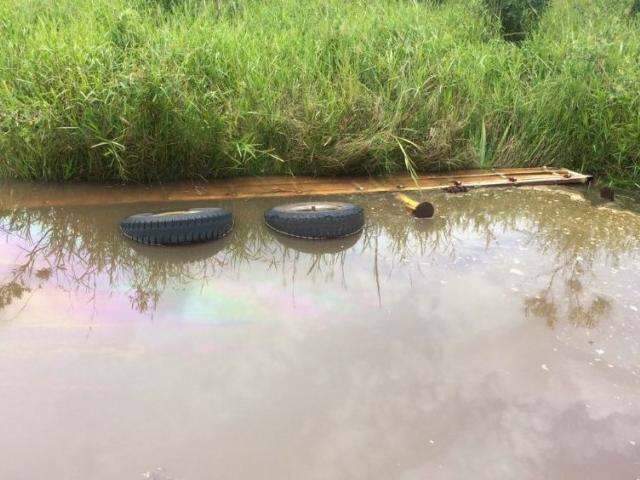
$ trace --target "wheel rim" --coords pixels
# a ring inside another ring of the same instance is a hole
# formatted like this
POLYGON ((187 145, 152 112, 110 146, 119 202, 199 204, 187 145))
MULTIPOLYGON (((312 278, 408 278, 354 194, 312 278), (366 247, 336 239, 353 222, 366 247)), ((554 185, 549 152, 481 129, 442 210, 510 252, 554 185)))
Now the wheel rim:
POLYGON ((301 204, 297 205, 293 205, 288 208, 289 211, 298 212, 306 212, 304 213, 312 212, 335 211, 340 209, 340 205, 333 203, 329 203, 327 202, 325 203, 301 204))
POLYGON ((174 211, 155 214, 153 215, 157 217, 163 216, 178 215, 187 215, 199 213, 202 210, 188 210, 186 211, 174 211))

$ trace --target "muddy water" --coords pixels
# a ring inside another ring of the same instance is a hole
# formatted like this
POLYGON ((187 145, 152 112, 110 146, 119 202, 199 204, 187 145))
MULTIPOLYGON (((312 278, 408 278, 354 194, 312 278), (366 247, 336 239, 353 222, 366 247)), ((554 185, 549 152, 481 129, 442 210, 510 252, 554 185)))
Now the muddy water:
POLYGON ((351 198, 366 207, 367 227, 360 237, 329 243, 285 240, 262 227, 261 213, 277 200, 227 203, 237 219, 234 234, 219 243, 183 248, 140 247, 120 237, 116 221, 128 214, 173 206, 143 205, 4 210, 0 222, 0 469, 1 479, 404 479, 637 479, 640 475, 640 217, 630 209, 604 207, 580 190, 519 189, 470 192, 462 195, 431 194, 439 217, 426 222, 407 217, 389 195, 351 198))

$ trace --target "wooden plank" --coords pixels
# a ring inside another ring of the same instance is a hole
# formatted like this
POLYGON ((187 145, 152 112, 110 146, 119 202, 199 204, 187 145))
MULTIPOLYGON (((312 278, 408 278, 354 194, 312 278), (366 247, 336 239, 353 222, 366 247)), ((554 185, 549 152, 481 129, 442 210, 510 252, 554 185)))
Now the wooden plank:
POLYGON ((515 168, 488 170, 470 170, 424 175, 414 179, 409 174, 374 178, 360 177, 317 178, 313 177, 245 177, 201 183, 182 183, 154 186, 112 186, 85 184, 61 185, 20 183, 0 185, 0 208, 34 208, 50 206, 89 205, 102 205, 236 199, 263 197, 285 197, 337 195, 399 191, 426 191, 441 190, 453 185, 461 185, 471 188, 529 185, 545 185, 586 183, 592 177, 564 169, 545 168, 515 168))

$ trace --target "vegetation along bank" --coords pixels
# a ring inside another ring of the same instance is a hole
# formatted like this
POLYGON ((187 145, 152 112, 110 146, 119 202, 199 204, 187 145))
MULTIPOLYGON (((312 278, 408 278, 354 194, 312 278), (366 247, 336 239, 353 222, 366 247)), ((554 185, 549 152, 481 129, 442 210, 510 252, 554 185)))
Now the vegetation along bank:
POLYGON ((333 175, 445 170, 450 168, 555 165, 601 175, 626 186, 640 185, 640 2, 633 0, 217 0, 0 0, 0 177, 20 179, 146 182, 262 174, 333 175))

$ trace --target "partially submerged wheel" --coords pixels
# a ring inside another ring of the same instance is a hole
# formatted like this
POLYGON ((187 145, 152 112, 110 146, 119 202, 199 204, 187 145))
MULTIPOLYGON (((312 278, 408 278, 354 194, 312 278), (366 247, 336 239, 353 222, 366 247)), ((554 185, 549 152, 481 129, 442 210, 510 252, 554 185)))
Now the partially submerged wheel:
POLYGON ((364 225, 364 213, 361 207, 353 204, 340 202, 307 202, 279 206, 272 208, 265 213, 266 224, 272 229, 280 233, 299 238, 314 239, 322 239, 339 238, 353 235, 361 231, 364 225))
POLYGON ((177 211, 162 213, 144 213, 131 216, 121 221, 120 225, 122 233, 127 237, 138 242, 149 245, 177 245, 195 243, 219 239, 228 234, 233 225, 232 213, 220 208, 197 208, 184 211, 177 211))

